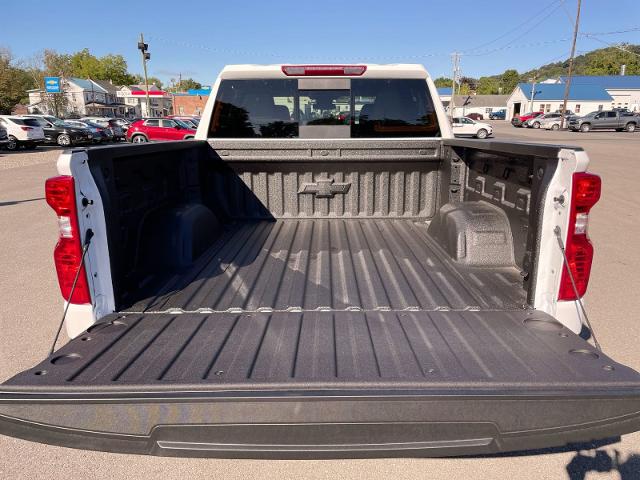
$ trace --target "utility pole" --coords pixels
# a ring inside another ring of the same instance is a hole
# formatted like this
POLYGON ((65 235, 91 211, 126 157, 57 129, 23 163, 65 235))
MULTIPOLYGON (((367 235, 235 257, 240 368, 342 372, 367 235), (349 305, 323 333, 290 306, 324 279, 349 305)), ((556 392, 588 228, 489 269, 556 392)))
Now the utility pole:
POLYGON ((577 37, 579 29, 579 23, 581 8, 581 0, 578 0, 577 5, 577 11, 573 35, 572 47, 569 61, 568 74, 564 93, 563 106, 561 112, 560 125, 560 129, 564 128, 565 117, 570 89, 572 79, 572 75, 573 65, 576 47, 577 37))
POLYGON ((449 105, 449 109, 450 117, 453 118, 454 116, 455 101, 454 101, 456 90, 456 86, 457 78, 459 71, 459 66, 460 54, 455 51, 452 55, 453 72, 452 79, 452 88, 451 97, 449 105))
POLYGON ((144 43, 143 35, 141 32, 140 36, 140 40, 138 43, 138 48, 141 52, 144 74, 146 93, 147 116, 154 116, 149 114, 150 110, 149 89, 148 79, 147 72, 147 61, 150 60, 150 54, 148 51, 148 44, 144 43))
POLYGON ((535 95, 535 88, 537 77, 537 76, 533 75, 535 76, 530 79, 532 82, 532 87, 530 97, 530 106, 529 111, 532 112, 534 111, 533 108, 534 99, 535 95))
POLYGON ((182 91, 181 89, 182 75, 183 74, 179 73, 178 90, 178 91, 182 91))

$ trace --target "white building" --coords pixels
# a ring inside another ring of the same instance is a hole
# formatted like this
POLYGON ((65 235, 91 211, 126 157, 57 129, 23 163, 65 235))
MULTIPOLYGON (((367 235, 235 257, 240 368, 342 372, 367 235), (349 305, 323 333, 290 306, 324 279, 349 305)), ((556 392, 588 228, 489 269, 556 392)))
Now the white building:
POLYGON ((466 116, 473 113, 482 115, 486 120, 493 111, 506 110, 507 106, 508 95, 456 95, 454 99, 454 112, 453 117, 466 116))
MULTIPOLYGON (((561 83, 521 83, 516 86, 513 92, 508 98, 507 105, 507 120, 518 114, 534 111, 555 112, 561 110, 564 98, 565 84, 561 83)), ((609 109, 613 100, 612 96, 601 86, 595 85, 576 84, 572 83, 568 98, 567 109, 577 114, 586 114, 590 112, 609 109)))
POLYGON ((447 109, 451 99, 452 91, 452 87, 438 87, 437 90, 439 96, 442 103, 445 108, 446 109, 447 109))
MULTIPOLYGON (((640 112, 640 75, 608 75, 604 76, 572 76, 572 84, 599 86, 603 88, 611 95, 612 99, 611 103, 605 108, 626 108, 631 111, 640 112)), ((564 83, 566 82, 567 77, 560 77, 559 82, 564 83)))
POLYGON ((135 117, 159 117, 171 114, 172 108, 172 95, 163 91, 155 85, 149 85, 149 108, 147 104, 146 89, 145 85, 122 86, 117 92, 117 97, 124 101, 127 108, 128 116, 135 117))
POLYGON ((61 79, 61 93, 55 94, 44 93, 43 89, 28 90, 29 99, 28 112, 54 115, 55 114, 66 117, 99 116, 125 116, 124 104, 120 102, 116 95, 117 87, 106 81, 99 81, 72 77, 61 79), (57 102, 60 111, 55 112, 51 95, 56 95, 64 97, 57 102))

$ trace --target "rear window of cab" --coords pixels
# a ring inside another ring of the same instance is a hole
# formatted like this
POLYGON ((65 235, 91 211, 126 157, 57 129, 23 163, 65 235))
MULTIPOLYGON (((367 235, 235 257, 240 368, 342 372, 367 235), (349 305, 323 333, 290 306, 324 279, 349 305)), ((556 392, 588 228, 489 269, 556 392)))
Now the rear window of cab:
POLYGON ((209 129, 209 138, 373 138, 396 137, 435 137, 441 134, 432 100, 425 79, 306 79, 223 80, 218 90, 209 129))

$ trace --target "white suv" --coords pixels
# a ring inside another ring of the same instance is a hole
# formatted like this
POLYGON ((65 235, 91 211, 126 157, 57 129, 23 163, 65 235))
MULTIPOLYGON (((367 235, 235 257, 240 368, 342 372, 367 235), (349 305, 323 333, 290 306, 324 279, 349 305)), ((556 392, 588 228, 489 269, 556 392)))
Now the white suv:
POLYGON ((5 147, 9 150, 17 150, 21 145, 29 149, 36 148, 38 144, 44 143, 45 138, 44 131, 36 119, 24 116, 14 115, 0 115, 0 126, 4 127, 7 131, 8 137, 8 142, 5 147))
POLYGON ((482 139, 486 138, 492 135, 493 129, 491 125, 485 123, 477 122, 468 117, 453 117, 452 122, 453 132, 455 136, 470 136, 482 139))

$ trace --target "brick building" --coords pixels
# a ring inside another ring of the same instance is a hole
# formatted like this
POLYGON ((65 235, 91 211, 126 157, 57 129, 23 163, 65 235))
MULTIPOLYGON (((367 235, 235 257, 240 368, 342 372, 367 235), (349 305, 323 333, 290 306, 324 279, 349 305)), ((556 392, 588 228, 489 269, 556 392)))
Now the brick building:
POLYGON ((174 115, 187 115, 200 116, 203 111, 210 94, 210 89, 206 89, 190 90, 185 93, 177 93, 173 95, 173 111, 174 115))

